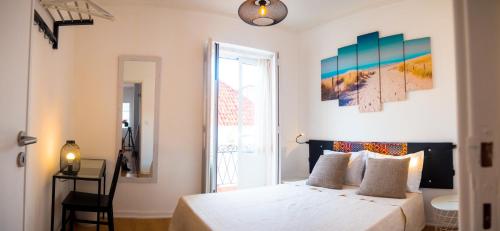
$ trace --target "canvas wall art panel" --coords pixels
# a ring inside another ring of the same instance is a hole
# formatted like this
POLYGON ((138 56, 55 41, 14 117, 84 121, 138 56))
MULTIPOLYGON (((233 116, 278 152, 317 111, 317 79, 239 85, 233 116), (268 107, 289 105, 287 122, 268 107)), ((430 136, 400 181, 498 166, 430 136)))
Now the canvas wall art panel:
POLYGON ((403 34, 394 35, 385 37, 379 39, 380 53, 380 67, 381 89, 381 98, 382 102, 388 102, 401 101, 406 99, 405 73, 404 66, 405 68, 404 59, 404 41, 403 34))
POLYGON ((337 69, 337 60, 338 62, 337 56, 321 60, 321 97, 322 101, 334 100, 338 98, 339 93, 337 85, 337 76, 338 78, 337 69))
POLYGON ((431 39, 427 37, 416 39, 404 40, 404 34, 396 34, 380 38, 378 31, 357 36, 357 43, 339 48, 337 56, 321 60, 321 100, 325 101, 338 99, 339 107, 357 105, 360 112, 374 112, 381 111, 385 102, 392 102, 405 100, 409 91, 425 90, 433 88, 433 70, 431 50, 431 39))
POLYGON ((431 41, 429 37, 424 38, 409 40, 405 41, 404 45, 405 55, 405 67, 406 89, 408 91, 431 89, 433 86, 432 63, 431 48, 431 41))
POLYGON ((383 110, 382 109, 379 66, 379 32, 374 32, 364 35, 358 36, 357 41, 358 75, 358 103, 360 112, 374 112, 383 110))
POLYGON ((357 44, 344 47, 338 49, 338 80, 337 82, 339 90, 339 106, 345 106, 358 105, 357 72, 357 44))

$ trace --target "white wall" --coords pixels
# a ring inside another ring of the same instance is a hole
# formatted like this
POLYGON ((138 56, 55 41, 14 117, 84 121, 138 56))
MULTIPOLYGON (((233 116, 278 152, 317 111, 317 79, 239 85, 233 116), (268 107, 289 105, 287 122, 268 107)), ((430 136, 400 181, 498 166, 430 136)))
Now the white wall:
MULTIPOLYGON (((419 142, 457 142, 457 105, 455 59, 455 44, 452 0, 408 0, 383 7, 366 10, 325 24, 304 32, 300 36, 300 61, 303 65, 300 71, 299 85, 300 99, 300 126, 309 139, 317 139, 359 141, 396 141, 419 142), (337 48, 356 43, 356 36, 379 30, 381 36, 403 33, 406 39, 410 39, 430 36, 432 45, 434 88, 430 90, 411 92, 407 95, 407 100, 400 102, 384 103, 382 112, 374 113, 360 113, 357 107, 338 107, 338 101, 330 101, 322 102, 320 98, 320 60, 326 58, 337 55, 337 48)), ((429 202, 435 195, 452 192, 448 190, 442 190, 424 189, 428 222, 432 222, 429 202)), ((305 144, 300 151, 297 163, 302 175, 307 176, 307 148, 305 144)))
POLYGON ((116 156, 116 133, 117 83, 118 56, 127 54, 136 55, 152 55, 162 57, 162 64, 159 129, 158 182, 154 184, 119 183, 114 205, 117 216, 166 216, 172 213, 180 196, 201 192, 202 160, 203 71, 203 57, 205 42, 211 37, 217 41, 280 52, 281 101, 280 106, 282 139, 285 160, 294 146, 294 136, 297 132, 297 102, 298 54, 296 34, 274 28, 258 28, 247 25, 239 19, 203 13, 148 6, 113 6, 104 6, 117 17, 114 23, 97 19, 95 25, 87 27, 79 27, 76 34, 76 82, 74 91, 78 92, 75 102, 73 130, 76 140, 82 149, 82 157, 91 158, 106 158, 110 167, 116 156))
MULTIPOLYGON (((59 36, 60 40, 59 49, 53 50, 47 39, 44 39, 44 35, 38 31, 38 27, 34 26, 32 30, 31 47, 31 61, 30 74, 28 135, 38 137, 38 144, 28 145, 26 175, 25 231, 50 230, 50 222, 52 175, 59 170, 59 152, 65 141, 72 138, 70 132, 70 114, 74 106, 72 99, 75 93, 72 88, 72 83, 74 79, 74 33, 70 27, 61 28, 59 36)), ((57 228, 61 218, 60 212, 61 208, 60 204, 69 191, 68 184, 64 182, 57 182, 56 200, 55 227, 57 228)))

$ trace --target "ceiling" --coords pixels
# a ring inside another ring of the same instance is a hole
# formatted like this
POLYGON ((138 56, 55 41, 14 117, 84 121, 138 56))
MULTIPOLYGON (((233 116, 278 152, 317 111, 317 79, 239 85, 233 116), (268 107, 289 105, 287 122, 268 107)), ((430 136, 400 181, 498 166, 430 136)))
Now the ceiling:
MULTIPOLYGON (((279 25, 291 30, 300 31, 306 30, 315 26, 365 9, 382 6, 403 0, 282 0, 287 6, 289 10, 288 17, 279 25)), ((244 1, 242 0, 99 0, 96 2, 107 4, 147 4, 158 5, 173 8, 185 9, 199 11, 221 14, 233 17, 237 17, 238 6, 244 1)))

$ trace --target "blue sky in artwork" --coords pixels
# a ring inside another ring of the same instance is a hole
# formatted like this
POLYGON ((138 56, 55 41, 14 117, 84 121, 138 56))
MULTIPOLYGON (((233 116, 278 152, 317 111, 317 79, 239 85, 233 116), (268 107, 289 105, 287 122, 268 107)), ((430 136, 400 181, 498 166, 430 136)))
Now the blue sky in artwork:
POLYGON ((321 78, 324 79, 338 76, 350 71, 363 70, 372 68, 401 62, 431 53, 430 37, 416 39, 404 41, 404 35, 400 34, 379 38, 379 32, 374 32, 356 37, 358 43, 343 47, 338 49, 338 56, 333 57, 321 60, 321 78))
POLYGON ((355 44, 347 46, 338 49, 338 74, 340 75, 352 70, 357 70, 357 46, 358 45, 355 44))
POLYGON ((374 32, 364 35, 358 36, 357 40, 358 44, 357 43, 358 61, 358 70, 364 70, 376 67, 378 67, 379 63, 379 32, 374 32))
POLYGON ((405 41, 405 59, 410 59, 414 58, 431 53, 430 37, 426 37, 424 38, 409 40, 405 41))
POLYGON ((321 60, 321 78, 324 79, 334 77, 336 77, 337 73, 337 56, 336 56, 334 57, 333 57, 321 60))
POLYGON ((397 63, 404 62, 404 41, 403 34, 398 34, 396 35, 389 36, 381 38, 380 38, 379 42, 380 48, 380 64, 381 66, 386 65, 397 63))

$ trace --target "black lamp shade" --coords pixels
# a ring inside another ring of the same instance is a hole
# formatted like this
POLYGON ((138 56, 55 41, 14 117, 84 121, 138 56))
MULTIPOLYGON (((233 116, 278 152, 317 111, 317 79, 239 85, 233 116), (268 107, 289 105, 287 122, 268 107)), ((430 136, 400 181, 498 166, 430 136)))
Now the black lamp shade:
POLYGON ((285 19, 288 13, 288 10, 285 4, 279 0, 267 0, 263 1, 255 0, 246 0, 239 8, 238 14, 242 20, 248 24, 255 26, 271 26, 279 23, 285 19), (259 12, 262 5, 265 5, 267 12, 263 17, 259 12))
POLYGON ((70 175, 75 175, 80 169, 80 149, 79 147, 74 140, 68 140, 65 145, 61 148, 60 155, 60 169, 62 173, 70 175))

